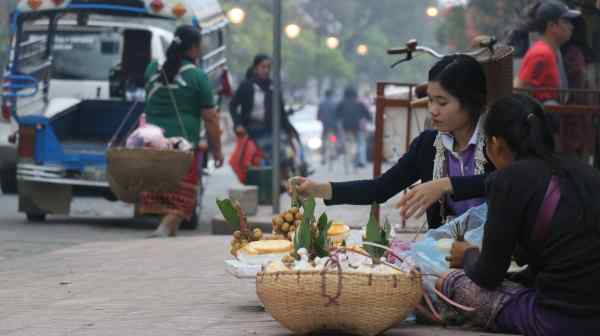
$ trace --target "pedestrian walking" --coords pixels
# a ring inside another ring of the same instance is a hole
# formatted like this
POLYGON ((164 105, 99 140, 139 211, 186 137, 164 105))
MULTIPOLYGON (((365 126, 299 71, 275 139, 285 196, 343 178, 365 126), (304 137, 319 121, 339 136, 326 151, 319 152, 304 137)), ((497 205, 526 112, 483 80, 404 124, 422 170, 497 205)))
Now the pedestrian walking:
POLYGON ((338 135, 338 123, 336 111, 336 104, 334 100, 334 94, 333 90, 329 89, 325 92, 325 95, 318 107, 317 118, 321 123, 323 128, 322 132, 321 161, 323 165, 331 158, 326 158, 327 153, 326 152, 329 147, 329 137, 338 135))
POLYGON ((344 142, 347 147, 349 143, 356 143, 356 154, 354 160, 354 165, 359 168, 365 167, 367 163, 366 142, 366 124, 372 121, 372 117, 365 104, 360 101, 355 87, 350 86, 345 89, 343 98, 336 108, 336 115, 341 121, 344 133, 344 142))
MULTIPOLYGON (((214 160, 217 167, 223 166, 223 156, 221 147, 219 117, 214 105, 212 86, 206 74, 197 66, 201 53, 201 33, 191 26, 181 26, 176 31, 173 41, 167 50, 166 61, 161 65, 156 62, 149 64, 145 72, 146 99, 145 110, 147 122, 165 129, 165 137, 183 137, 197 148, 201 131, 204 125, 214 160)), ((175 236, 180 225, 185 219, 190 221, 197 204, 197 193, 199 181, 198 156, 189 171, 175 191, 167 193, 143 192, 137 209, 140 215, 150 214, 163 216, 159 226, 149 237, 175 236)))
POLYGON ((538 3, 531 8, 529 14, 529 29, 540 34, 541 38, 528 50, 523 60, 515 87, 535 90, 531 95, 544 104, 555 105, 565 101, 564 96, 559 94, 556 90, 568 88, 568 80, 560 47, 572 37, 573 25, 572 20, 580 16, 580 12, 571 10, 561 2, 551 0, 538 3))

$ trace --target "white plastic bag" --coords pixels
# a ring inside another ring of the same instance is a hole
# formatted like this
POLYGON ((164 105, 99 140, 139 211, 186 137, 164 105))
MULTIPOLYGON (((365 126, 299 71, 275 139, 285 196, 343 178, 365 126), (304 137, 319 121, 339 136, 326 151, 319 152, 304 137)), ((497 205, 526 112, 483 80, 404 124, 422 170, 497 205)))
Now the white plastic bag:
POLYGON ((169 141, 165 138, 163 129, 157 126, 150 124, 143 124, 138 128, 127 138, 126 145, 127 148, 140 148, 147 147, 157 149, 167 149, 169 146, 169 141))
MULTIPOLYGON (((413 244, 410 252, 414 261, 423 274, 440 275, 449 271, 449 264, 445 259, 448 255, 448 250, 437 243, 443 239, 453 239, 453 226, 459 224, 468 225, 465 238, 468 242, 481 248, 483 236, 484 226, 487 216, 487 203, 481 205, 470 209, 462 215, 458 217, 446 224, 436 229, 429 230, 425 235, 424 239, 413 244)), ((435 285, 436 277, 432 276, 423 276, 423 284, 428 291, 432 291, 435 285)))

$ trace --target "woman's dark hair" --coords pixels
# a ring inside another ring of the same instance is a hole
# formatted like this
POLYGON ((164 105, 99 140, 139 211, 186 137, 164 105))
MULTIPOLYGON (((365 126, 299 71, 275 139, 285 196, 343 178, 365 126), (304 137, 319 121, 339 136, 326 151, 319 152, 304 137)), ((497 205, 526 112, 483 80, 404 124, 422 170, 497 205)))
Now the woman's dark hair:
POLYGON ((560 171, 560 162, 555 153, 555 144, 550 124, 546 117, 542 105, 534 99, 528 96, 520 94, 515 94, 508 97, 501 98, 492 105, 485 121, 484 127, 484 131, 487 137, 495 136, 504 139, 510 148, 516 159, 529 158, 537 158, 544 161, 556 172, 560 171))
POLYGON ((271 61, 271 57, 269 55, 263 54, 257 54, 254 58, 254 59, 250 67, 247 69, 246 74, 246 78, 249 79, 254 77, 254 74, 256 67, 265 61, 271 61))
POLYGON ((600 233, 600 221, 597 220, 600 215, 600 209, 597 205, 597 199, 594 195, 597 189, 597 184, 593 186, 585 185, 590 180, 582 178, 582 169, 583 163, 562 159, 555 151, 555 145, 551 127, 542 105, 531 97, 520 94, 514 94, 510 96, 501 98, 492 105, 486 117, 483 130, 488 138, 493 136, 504 139, 517 160, 522 159, 539 159, 544 161, 551 170, 553 175, 559 177, 560 185, 562 192, 571 189, 576 193, 577 201, 570 203, 577 208, 578 215, 573 220, 578 221, 584 225, 595 227, 600 233))
POLYGON ((487 88, 486 77, 482 66, 475 58, 465 55, 453 55, 444 57, 433 66, 429 72, 429 82, 438 82, 442 87, 446 91, 459 100, 462 107, 469 113, 471 121, 474 125, 478 122, 480 115, 484 112, 487 102, 487 88))
MULTIPOLYGON (((189 25, 185 25, 179 27, 175 32, 175 36, 166 53, 166 60, 162 68, 168 83, 172 83, 181 68, 183 61, 186 57, 186 53, 193 47, 199 47, 201 43, 201 34, 197 29, 189 25)), ((165 83, 165 78, 161 78, 161 82, 165 83)))

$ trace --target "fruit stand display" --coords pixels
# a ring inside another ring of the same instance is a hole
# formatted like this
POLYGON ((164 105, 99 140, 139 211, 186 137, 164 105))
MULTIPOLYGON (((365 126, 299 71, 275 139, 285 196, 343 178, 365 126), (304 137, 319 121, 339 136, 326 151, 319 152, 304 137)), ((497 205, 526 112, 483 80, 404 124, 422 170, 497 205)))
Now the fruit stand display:
POLYGON ((239 278, 255 279, 257 295, 267 311, 279 322, 294 333, 302 334, 327 330, 341 331, 362 335, 376 335, 402 320, 415 309, 423 294, 420 274, 411 262, 388 263, 385 254, 389 249, 390 224, 380 226, 373 213, 364 231, 363 242, 351 246, 345 242, 350 234, 350 227, 333 221, 324 213, 317 218, 315 214, 315 200, 311 198, 299 202, 294 196, 293 206, 287 211, 273 218, 274 234, 268 236, 257 230, 247 227, 241 208, 228 200, 218 201, 220 208, 229 224, 239 229, 234 234, 231 244, 231 251, 236 260, 226 260, 227 270, 239 278), (292 295, 295 299, 289 300, 292 295))

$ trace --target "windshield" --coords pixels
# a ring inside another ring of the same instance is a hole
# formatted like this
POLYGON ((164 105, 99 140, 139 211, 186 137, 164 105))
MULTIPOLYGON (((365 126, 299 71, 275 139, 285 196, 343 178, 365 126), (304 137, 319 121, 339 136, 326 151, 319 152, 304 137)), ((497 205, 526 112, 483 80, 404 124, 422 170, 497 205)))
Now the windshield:
MULTIPOLYGON (((121 56, 122 37, 121 33, 108 28, 102 29, 71 30, 67 31, 63 30, 57 32, 52 54, 53 60, 52 79, 78 80, 108 80, 112 68, 120 62, 121 56)), ((29 32, 27 39, 34 40, 45 38, 46 33, 42 32, 29 32)))
MULTIPOLYGON (((122 59, 124 39, 123 33, 129 26, 126 18, 98 15, 90 15, 87 24, 81 25, 77 23, 77 16, 69 13, 60 18, 53 46, 52 57, 53 57, 51 79, 72 80, 108 81, 112 70, 121 63, 122 59)), ((24 25, 24 40, 30 40, 46 39, 48 28, 48 19, 41 19, 24 25)), ((172 28, 173 23, 167 20, 159 19, 146 19, 136 18, 136 25, 146 24, 152 27, 172 28)))
POLYGON ((111 69, 120 62, 121 56, 121 52, 122 38, 121 34, 106 32, 59 32, 55 38, 55 42, 53 52, 53 65, 52 78, 56 79, 77 80, 108 80, 111 69))

